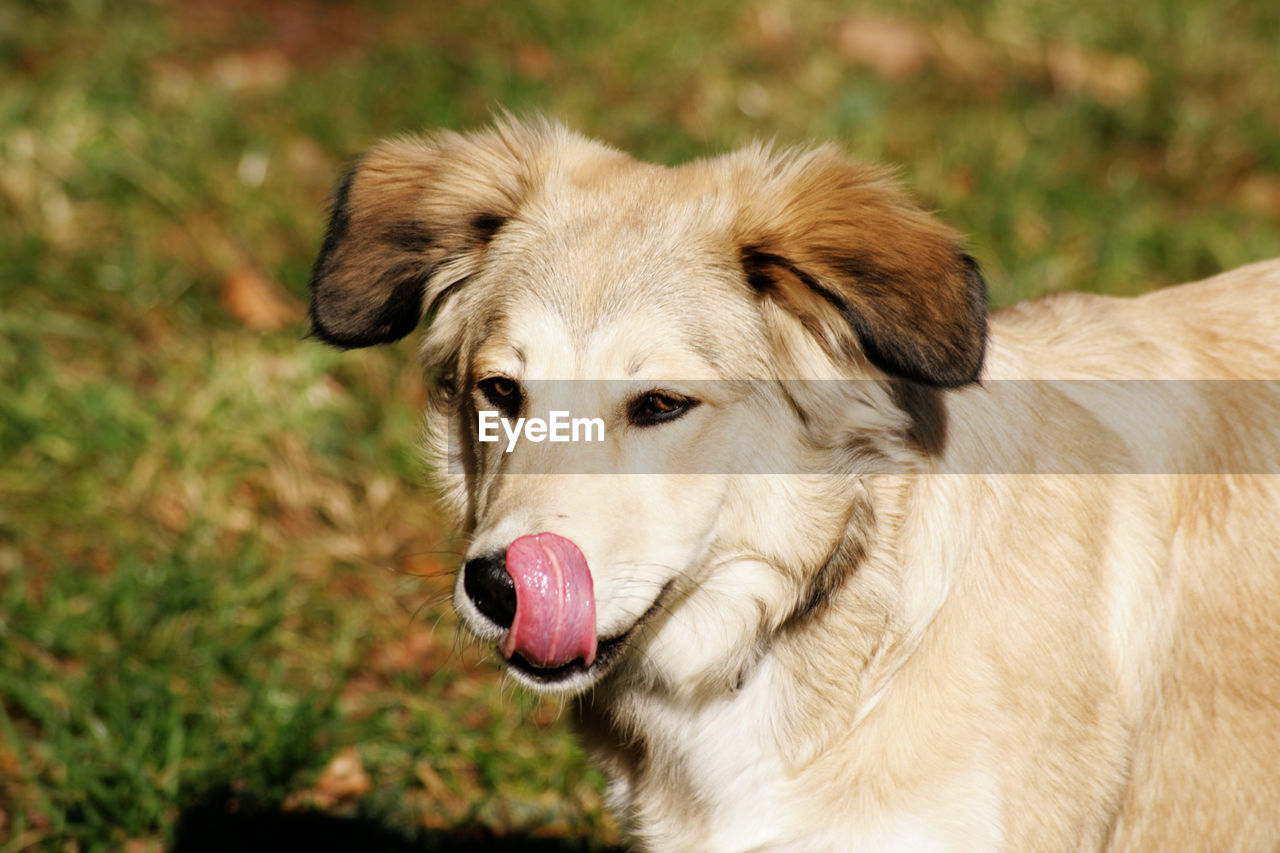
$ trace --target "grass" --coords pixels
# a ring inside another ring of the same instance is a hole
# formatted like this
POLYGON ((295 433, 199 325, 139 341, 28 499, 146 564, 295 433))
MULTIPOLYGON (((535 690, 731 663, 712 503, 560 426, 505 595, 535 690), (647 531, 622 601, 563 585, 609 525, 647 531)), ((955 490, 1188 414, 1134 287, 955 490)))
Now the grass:
POLYGON ((537 701, 503 682, 481 653, 457 643, 447 598, 457 546, 433 512, 415 446, 422 393, 409 342, 379 351, 339 354, 303 339, 302 301, 330 184, 348 158, 381 137, 431 126, 478 126, 498 107, 550 113, 642 156, 668 162, 716 152, 753 138, 838 140, 857 156, 897 162, 922 198, 968 235, 1000 305, 1065 286, 1127 295, 1280 253, 1280 6, 1203 0, 1024 4, 1017 0, 874 2, 851 10, 815 0, 612 4, 542 0, 425 4, 213 0, 200 4, 90 0, 25 0, 0 11, 0 850, 210 849, 288 834, 315 845, 434 849, 490 835, 526 848, 599 849, 620 840, 602 805, 602 782, 574 745, 554 702, 537 701))

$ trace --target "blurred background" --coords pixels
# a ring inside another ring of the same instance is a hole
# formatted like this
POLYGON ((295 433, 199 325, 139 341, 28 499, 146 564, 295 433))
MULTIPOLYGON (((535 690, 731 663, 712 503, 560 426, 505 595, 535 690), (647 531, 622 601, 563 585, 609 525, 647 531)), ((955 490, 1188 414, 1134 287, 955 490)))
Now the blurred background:
POLYGON ((375 351, 339 353, 304 338, 306 286, 333 180, 351 157, 382 137, 436 127, 477 128, 499 109, 546 113, 645 158, 672 163, 757 140, 835 140, 857 157, 895 162, 923 201, 966 234, 999 306, 1063 287, 1132 294, 1280 254, 1280 3, 1213 0, 979 0, 686 2, 245 0, 0 0, 0 851, 55 850, 456 849, 486 838, 514 849, 597 850, 620 842, 602 803, 602 782, 573 743, 556 702, 535 700, 500 679, 492 659, 457 640, 447 597, 458 544, 436 516, 416 448, 422 392, 410 341, 375 351))

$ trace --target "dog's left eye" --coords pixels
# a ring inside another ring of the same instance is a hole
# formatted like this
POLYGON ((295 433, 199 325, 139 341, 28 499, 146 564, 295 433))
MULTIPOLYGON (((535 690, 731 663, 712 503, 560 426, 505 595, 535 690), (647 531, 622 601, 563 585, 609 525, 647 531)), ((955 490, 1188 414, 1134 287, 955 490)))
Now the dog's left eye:
POLYGON ((628 419, 631 424, 637 426, 649 426, 672 421, 682 416, 697 405, 699 401, 664 392, 654 392, 644 394, 632 400, 628 406, 628 419))
POLYGON ((521 407, 522 395, 519 384, 515 380, 502 376, 492 376, 481 381, 476 385, 488 402, 493 405, 506 417, 513 418, 517 415, 521 407))

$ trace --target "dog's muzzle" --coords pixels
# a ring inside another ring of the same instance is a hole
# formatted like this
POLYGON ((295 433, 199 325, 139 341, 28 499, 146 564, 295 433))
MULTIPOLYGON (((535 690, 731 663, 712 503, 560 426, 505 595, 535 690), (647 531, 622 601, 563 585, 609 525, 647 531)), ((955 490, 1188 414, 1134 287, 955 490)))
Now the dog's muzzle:
POLYGON ((585 558, 572 540, 547 532, 515 539, 503 555, 488 554, 468 561, 463 568, 463 589, 480 614, 507 632, 498 649, 509 662, 517 655, 535 668, 549 670, 580 660, 585 668, 595 662, 597 643, 593 581, 585 558))

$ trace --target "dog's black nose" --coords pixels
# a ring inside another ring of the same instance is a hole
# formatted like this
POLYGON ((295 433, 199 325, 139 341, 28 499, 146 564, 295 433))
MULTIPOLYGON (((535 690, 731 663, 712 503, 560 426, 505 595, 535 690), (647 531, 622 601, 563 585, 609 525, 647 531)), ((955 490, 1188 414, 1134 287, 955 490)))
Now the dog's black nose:
POLYGON ((505 557, 500 554, 481 556, 468 561, 463 568, 463 585, 466 593, 480 613, 502 628, 509 628, 514 619, 516 607, 516 597, 514 581, 505 568, 505 557))

